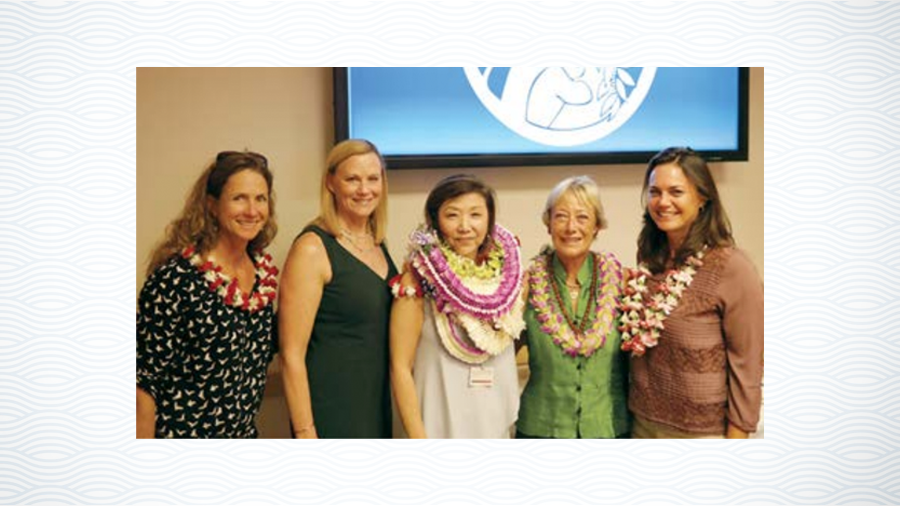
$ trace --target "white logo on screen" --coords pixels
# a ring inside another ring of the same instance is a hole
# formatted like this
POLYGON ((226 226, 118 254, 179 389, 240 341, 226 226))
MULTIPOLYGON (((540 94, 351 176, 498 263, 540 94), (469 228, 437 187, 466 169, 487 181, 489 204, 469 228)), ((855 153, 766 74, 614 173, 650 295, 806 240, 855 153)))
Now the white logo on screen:
POLYGON ((556 146, 572 146, 593 142, 610 134, 626 123, 638 109, 646 97, 655 76, 656 67, 464 67, 465 74, 473 91, 490 113, 507 127, 523 137, 542 144, 556 146))

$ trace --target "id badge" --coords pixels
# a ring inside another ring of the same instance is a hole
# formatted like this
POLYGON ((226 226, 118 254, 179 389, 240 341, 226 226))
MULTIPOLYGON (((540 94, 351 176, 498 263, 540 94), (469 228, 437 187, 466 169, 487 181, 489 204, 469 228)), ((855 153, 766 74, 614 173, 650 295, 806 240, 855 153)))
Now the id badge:
POLYGON ((469 387, 492 388, 494 381, 494 367, 486 367, 474 366, 470 367, 469 382, 469 387))

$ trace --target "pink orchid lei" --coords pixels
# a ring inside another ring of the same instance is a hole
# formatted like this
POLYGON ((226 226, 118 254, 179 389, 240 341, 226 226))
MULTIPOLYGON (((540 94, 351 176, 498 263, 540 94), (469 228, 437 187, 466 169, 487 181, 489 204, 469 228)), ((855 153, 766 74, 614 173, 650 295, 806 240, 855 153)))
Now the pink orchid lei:
POLYGON ((536 257, 528 272, 529 300, 535 311, 535 316, 543 332, 552 338, 554 343, 567 355, 572 357, 581 356, 589 357, 605 344, 607 335, 614 324, 622 282, 622 266, 613 254, 594 254, 594 271, 591 276, 598 276, 600 283, 596 283, 593 307, 586 308, 584 319, 593 315, 592 324, 584 334, 574 331, 567 322, 552 291, 552 252, 547 252, 536 257))
POLYGON ((233 279, 222 272, 222 267, 216 264, 212 258, 204 261, 192 245, 183 250, 181 255, 200 271, 210 290, 224 298, 226 304, 252 313, 260 310, 275 300, 277 293, 277 279, 278 269, 272 263, 272 258, 269 254, 260 252, 254 253, 253 257, 256 274, 259 279, 257 290, 248 296, 239 289, 237 277, 233 279))
POLYGON ((631 351, 634 356, 642 356, 648 348, 655 347, 664 328, 664 321, 677 307, 686 289, 690 286, 699 267, 703 265, 702 259, 705 254, 705 249, 689 257, 680 268, 667 271, 664 282, 659 285, 658 291, 645 301, 648 294, 647 279, 651 274, 645 265, 641 264, 638 268, 629 270, 629 277, 620 306, 621 313, 622 351, 631 351))
POLYGON ((495 319, 509 311, 521 290, 523 281, 518 243, 514 235, 500 225, 495 225, 494 235, 494 247, 500 247, 503 251, 503 264, 500 274, 499 287, 486 293, 474 290, 466 280, 455 273, 438 245, 439 241, 435 232, 428 227, 421 227, 412 233, 410 238, 411 264, 421 278, 426 281, 438 305, 438 310, 442 312, 458 312, 489 320, 495 319))
POLYGON ((436 231, 426 226, 421 226, 410 235, 409 263, 420 281, 425 294, 430 298, 433 305, 437 329, 446 350, 459 360, 472 364, 482 363, 505 350, 519 335, 524 327, 522 316, 524 305, 521 295, 523 281, 518 240, 512 233, 496 224, 493 233, 494 242, 493 247, 501 249, 502 266, 493 278, 485 279, 481 276, 463 275, 451 267, 470 260, 459 257, 448 260, 447 255, 456 255, 451 249, 441 247, 436 231), (454 322, 462 327, 474 345, 468 343, 453 327, 454 322))

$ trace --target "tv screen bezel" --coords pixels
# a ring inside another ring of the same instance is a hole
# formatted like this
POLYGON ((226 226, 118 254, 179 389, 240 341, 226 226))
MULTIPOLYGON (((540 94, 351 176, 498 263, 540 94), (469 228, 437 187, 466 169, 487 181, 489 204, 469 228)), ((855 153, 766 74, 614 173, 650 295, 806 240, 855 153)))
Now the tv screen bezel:
MULTIPOLYGON (((492 153, 441 155, 384 155, 387 167, 393 169, 465 168, 491 167, 543 166, 636 164, 646 164, 656 151, 628 151, 626 152, 599 152, 563 154, 557 153, 526 153, 522 154, 492 153)), ((748 149, 749 67, 739 67, 738 82, 738 148, 733 150, 696 150, 709 162, 731 161, 748 162, 748 149)), ((334 67, 333 72, 333 102, 335 139, 336 143, 349 138, 349 123, 347 67, 334 67)), ((669 146, 659 146, 662 149, 669 146)))

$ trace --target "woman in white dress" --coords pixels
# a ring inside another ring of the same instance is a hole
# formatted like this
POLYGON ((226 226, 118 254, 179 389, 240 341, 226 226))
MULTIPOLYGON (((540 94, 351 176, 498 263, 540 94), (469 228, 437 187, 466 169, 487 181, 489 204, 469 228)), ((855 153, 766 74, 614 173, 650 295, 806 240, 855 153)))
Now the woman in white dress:
POLYGON ((522 270, 518 239, 495 222, 495 197, 492 188, 473 176, 457 175, 440 180, 426 200, 426 223, 411 235, 407 263, 403 273, 390 282, 395 298, 391 318, 391 381, 399 413, 408 436, 414 438, 510 438, 518 410, 518 383, 513 342, 523 330, 522 270))

